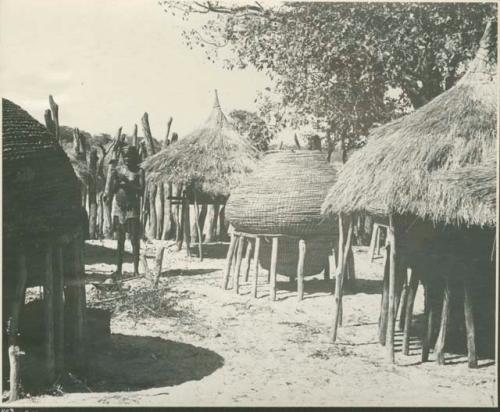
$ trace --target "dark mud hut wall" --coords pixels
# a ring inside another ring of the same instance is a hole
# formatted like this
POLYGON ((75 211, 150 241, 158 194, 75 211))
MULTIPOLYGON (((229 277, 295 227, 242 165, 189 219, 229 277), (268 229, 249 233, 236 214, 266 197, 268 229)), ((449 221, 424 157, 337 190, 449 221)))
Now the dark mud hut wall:
MULTIPOLYGON (((389 360, 394 361, 394 325, 399 297, 403 295, 404 274, 407 266, 412 267, 412 278, 409 282, 408 297, 413 294, 420 280, 424 285, 428 296, 425 315, 429 333, 423 339, 422 360, 427 360, 430 347, 434 345, 438 363, 444 363, 444 351, 453 297, 452 288, 461 288, 461 306, 468 338, 469 366, 477 366, 475 330, 474 320, 477 316, 479 303, 488 297, 474 296, 473 285, 481 282, 482 273, 486 270, 487 282, 496 281, 492 251, 496 230, 496 191, 492 189, 491 176, 496 174, 497 120, 498 110, 496 68, 496 23, 490 21, 481 40, 479 49, 467 72, 456 85, 413 113, 373 130, 366 145, 349 159, 323 205, 324 214, 366 212, 389 217, 389 244, 381 315, 380 342, 387 344, 389 360), (464 184, 456 184, 450 176, 465 174, 472 174, 474 180, 487 189, 479 192, 464 184), (433 260, 434 266, 425 263, 433 260)), ((404 322, 403 353, 407 353, 411 321, 412 301, 401 298, 405 313, 404 322)), ((489 317, 495 316, 490 307, 489 317)))
POLYGON ((306 249, 300 277, 319 273, 327 267, 328 259, 338 232, 335 218, 321 216, 321 205, 325 198, 329 187, 336 181, 337 171, 326 159, 327 154, 317 150, 309 151, 276 151, 267 153, 256 168, 231 194, 226 207, 226 217, 234 229, 236 235, 260 237, 258 256, 262 267, 271 271, 294 278, 298 275, 298 261, 301 242, 306 249), (279 242, 278 251, 273 258, 273 243, 279 242))
POLYGON ((9 341, 10 380, 11 400, 17 397, 19 342, 17 338, 22 320, 25 291, 27 286, 42 285, 44 290, 44 307, 43 320, 45 336, 45 351, 48 383, 52 383, 55 375, 64 369, 64 312, 68 310, 72 331, 75 355, 81 356, 83 338, 82 334, 85 304, 82 252, 83 248, 82 231, 82 212, 79 185, 70 161, 57 141, 48 133, 46 128, 18 106, 6 99, 2 99, 3 157, 3 293, 3 330, 9 341), (66 290, 66 302, 62 296, 66 290))

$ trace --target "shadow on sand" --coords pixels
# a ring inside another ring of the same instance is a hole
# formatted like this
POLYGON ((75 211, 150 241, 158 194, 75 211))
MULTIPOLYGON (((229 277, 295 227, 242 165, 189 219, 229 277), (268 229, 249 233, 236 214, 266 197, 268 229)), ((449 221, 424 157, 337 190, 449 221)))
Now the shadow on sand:
MULTIPOLYGON (((116 251, 114 248, 110 248, 100 245, 95 245, 86 243, 84 250, 84 256, 85 264, 89 265, 99 263, 114 265, 116 264, 116 251)), ((124 263, 132 263, 132 253, 125 251, 124 254, 124 263)))
POLYGON ((175 269, 164 271, 161 273, 161 277, 187 276, 191 276, 202 275, 219 271, 221 270, 217 268, 208 268, 206 269, 175 269))

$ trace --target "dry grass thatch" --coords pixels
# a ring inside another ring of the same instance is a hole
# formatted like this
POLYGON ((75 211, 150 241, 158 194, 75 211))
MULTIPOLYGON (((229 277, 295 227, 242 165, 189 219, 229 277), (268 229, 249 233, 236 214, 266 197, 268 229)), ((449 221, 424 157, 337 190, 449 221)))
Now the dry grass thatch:
POLYGON ((340 173, 338 181, 330 191, 322 207, 324 213, 364 211, 383 213, 409 213, 437 222, 460 224, 496 225, 496 214, 489 201, 445 179, 436 178, 444 173, 460 172, 463 168, 481 166, 496 152, 497 128, 497 103, 496 62, 492 62, 488 52, 497 26, 490 24, 482 38, 480 48, 468 71, 456 85, 413 113, 374 130, 364 148, 353 154, 340 173))
POLYGON ((2 99, 3 157, 3 235, 12 245, 16 240, 25 243, 36 242, 44 238, 73 233, 80 228, 81 220, 80 192, 78 182, 69 159, 57 141, 48 133, 46 128, 21 108, 7 99, 2 99))
POLYGON ((239 134, 221 111, 220 105, 216 94, 214 107, 206 123, 201 127, 177 142, 165 148, 158 153, 144 161, 142 165, 145 169, 148 182, 155 183, 168 183, 193 185, 196 190, 212 195, 228 195, 231 189, 237 185, 242 177, 253 169, 257 155, 256 151, 249 140, 239 134))
POLYGON ((288 151, 280 151, 268 152, 260 162, 254 173, 250 174, 231 194, 226 207, 226 218, 237 230, 257 234, 280 234, 300 236, 333 235, 337 229, 335 218, 321 216, 321 205, 325 198, 329 187, 333 185, 337 178, 337 172, 334 166, 326 161, 326 153, 318 151, 288 151))

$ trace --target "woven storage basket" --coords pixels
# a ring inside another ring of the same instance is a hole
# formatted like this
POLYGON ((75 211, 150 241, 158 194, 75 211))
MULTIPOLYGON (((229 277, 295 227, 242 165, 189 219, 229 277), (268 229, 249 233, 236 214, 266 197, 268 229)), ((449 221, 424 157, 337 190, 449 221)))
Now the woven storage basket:
POLYGON ((82 220, 82 210, 80 204, 80 193, 79 184, 69 159, 57 141, 47 132, 46 128, 18 106, 6 99, 2 99, 3 155, 3 219, 4 253, 9 245, 15 248, 17 242, 30 243, 64 234, 69 234, 80 228, 82 220))
POLYGON ((317 235, 335 236, 337 229, 335 217, 325 217, 321 215, 321 206, 326 196, 328 189, 335 183, 337 175, 336 169, 326 161, 326 153, 318 151, 275 151, 267 153, 256 168, 231 194, 226 206, 226 218, 236 230, 256 234, 280 234, 313 237, 317 235))
MULTIPOLYGON (((332 250, 333 242, 325 239, 312 239, 306 240, 306 250, 304 266, 304 276, 309 276, 317 274, 321 272, 325 269, 328 257, 332 250)), ((297 276, 298 253, 299 247, 299 239, 283 237, 279 239, 278 250, 277 268, 276 270, 279 274, 293 278, 297 276)), ((271 256, 271 240, 265 239, 261 244, 259 258, 260 265, 265 269, 269 271, 271 256)))

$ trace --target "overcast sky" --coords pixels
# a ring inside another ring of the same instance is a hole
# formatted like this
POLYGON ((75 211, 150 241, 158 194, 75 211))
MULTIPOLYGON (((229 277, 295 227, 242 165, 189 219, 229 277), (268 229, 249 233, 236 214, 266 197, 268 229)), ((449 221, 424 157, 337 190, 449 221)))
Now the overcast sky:
POLYGON ((190 50, 183 43, 181 36, 181 21, 164 12, 155 0, 0 0, 0 84, 2 95, 20 105, 43 123, 44 110, 48 107, 48 95, 52 94, 60 107, 60 124, 81 128, 92 133, 106 132, 114 135, 121 125, 129 135, 135 122, 140 126, 140 118, 146 110, 149 114, 152 130, 155 137, 161 139, 165 133, 168 117, 173 116, 172 130, 184 135, 204 122, 212 106, 214 88, 218 89, 222 108, 227 113, 234 109, 256 110, 254 102, 257 92, 270 84, 264 75, 253 70, 227 71, 218 64, 210 63, 199 49, 190 50))

